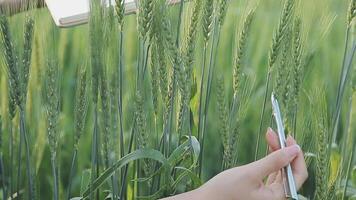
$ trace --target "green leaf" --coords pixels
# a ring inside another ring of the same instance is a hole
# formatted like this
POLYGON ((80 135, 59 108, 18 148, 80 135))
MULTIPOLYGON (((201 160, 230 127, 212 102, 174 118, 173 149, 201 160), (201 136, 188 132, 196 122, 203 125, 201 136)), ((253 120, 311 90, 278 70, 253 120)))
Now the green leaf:
POLYGON ((168 159, 168 162, 172 165, 170 166, 175 166, 181 159, 183 155, 187 153, 188 151, 192 150, 194 162, 197 162, 199 156, 200 150, 200 145, 197 139, 193 136, 189 140, 189 136, 184 136, 188 139, 185 142, 176 149, 175 149, 171 155, 168 159))
POLYGON ((330 184, 338 178, 339 168, 340 168, 341 158, 340 154, 337 150, 336 148, 332 148, 330 159, 330 167, 329 184, 330 184))
MULTIPOLYGON (((193 135, 191 138, 191 143, 188 136, 183 136, 187 138, 188 139, 175 149, 171 155, 167 160, 170 166, 169 171, 172 171, 179 161, 183 159, 187 152, 191 150, 190 146, 191 148, 192 146, 193 156, 193 165, 195 165, 198 160, 198 159, 200 152, 200 146, 198 141, 193 135)), ((134 180, 135 181, 144 182, 149 180, 156 175, 161 173, 164 169, 163 166, 151 175, 147 177, 134 180)))
POLYGON ((95 191, 96 190, 113 175, 115 171, 120 169, 124 166, 130 162, 141 159, 152 159, 157 161, 163 164, 164 168, 165 169, 169 168, 169 165, 165 157, 159 151, 151 149, 139 149, 125 156, 112 165, 112 166, 104 171, 92 184, 92 188, 87 188, 83 194, 83 199, 87 198, 90 194, 91 191, 95 191))
MULTIPOLYGON (((167 160, 169 164, 169 170, 165 172, 169 174, 164 175, 165 178, 161 181, 163 181, 161 185, 165 187, 161 187, 158 191, 151 195, 147 196, 141 196, 136 198, 141 199, 156 199, 160 198, 167 188, 173 188, 175 187, 171 187, 177 184, 174 182, 179 182, 180 180, 176 181, 172 180, 172 178, 169 173, 173 170, 173 169, 185 156, 188 152, 192 152, 193 162, 189 169, 193 169, 193 168, 196 164, 198 160, 200 152, 200 145, 198 141, 194 136, 190 137, 189 136, 185 136, 183 137, 187 138, 182 144, 175 149, 167 160)), ((201 184, 201 180, 191 171, 190 170, 185 172, 185 176, 189 176, 192 180, 194 184, 198 185, 201 184)), ((164 171, 163 165, 162 167, 155 172, 155 173, 148 177, 139 179, 136 181, 146 181, 150 179, 157 174, 158 174, 164 171)), ((181 167, 175 167, 181 169, 183 168, 181 167)))
POLYGON ((182 172, 175 181, 172 186, 172 188, 177 188, 177 186, 182 179, 188 176, 193 183, 193 187, 196 188, 197 188, 202 185, 202 182, 200 178, 190 169, 189 169, 182 167, 176 167, 176 169, 181 170, 183 170, 183 174, 182 172))

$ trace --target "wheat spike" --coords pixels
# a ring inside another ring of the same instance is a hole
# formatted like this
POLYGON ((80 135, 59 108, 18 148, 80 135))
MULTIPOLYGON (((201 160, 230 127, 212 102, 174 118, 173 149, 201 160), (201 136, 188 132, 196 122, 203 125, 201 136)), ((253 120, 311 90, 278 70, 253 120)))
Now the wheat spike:
POLYGON ((218 3, 218 11, 217 16, 218 14, 218 20, 219 26, 222 26, 224 22, 226 15, 228 7, 228 0, 220 0, 218 3))
POLYGON ((272 45, 269 56, 268 64, 270 69, 271 69, 276 61, 277 58, 281 47, 282 41, 284 38, 292 17, 294 13, 295 1, 296 0, 286 0, 282 13, 278 27, 277 31, 274 36, 273 38, 272 45))
POLYGON ((348 25, 351 26, 353 20, 356 16, 356 0, 350 0, 350 2, 348 14, 348 25))
POLYGON ((79 142, 80 138, 84 131, 85 123, 87 112, 88 107, 87 88, 87 74, 86 69, 82 69, 79 73, 79 77, 77 83, 76 95, 75 112, 75 141, 74 146, 77 150, 79 142))
POLYGON ((27 90, 29 78, 32 52, 32 45, 34 30, 34 21, 31 17, 27 16, 26 18, 24 36, 24 50, 22 60, 22 67, 21 72, 22 76, 21 81, 22 79, 22 96, 21 100, 22 100, 21 104, 22 108, 25 105, 27 96, 27 90))
POLYGON ((115 5, 115 10, 117 17, 118 23, 120 27, 121 28, 122 28, 124 20, 122 19, 124 19, 125 9, 124 1, 122 0, 115 0, 116 6, 115 5))
MULTIPOLYGON (((190 22, 189 27, 188 33, 186 41, 185 46, 186 66, 191 66, 193 63, 195 50, 197 31, 198 30, 197 27, 198 25, 201 8, 202 0, 195 0, 190 22)), ((191 70, 187 70, 187 73, 191 74, 191 70)))
POLYGON ((155 116, 159 115, 158 114, 158 93, 157 88, 159 88, 158 72, 157 65, 158 67, 157 52, 157 48, 155 45, 151 51, 151 57, 150 55, 151 61, 151 65, 150 63, 151 69, 151 86, 152 100, 155 116))
POLYGON ((144 112, 144 101, 142 96, 140 92, 138 91, 136 94, 135 102, 136 108, 135 117, 136 115, 137 127, 137 133, 138 138, 137 139, 139 148, 143 148, 147 147, 147 141, 148 139, 146 131, 146 118, 144 112))
POLYGON ((58 130, 59 106, 59 85, 58 81, 59 77, 58 64, 53 60, 49 60, 47 64, 47 75, 46 86, 46 99, 47 103, 46 107, 47 119, 47 129, 48 139, 50 146, 51 153, 55 158, 56 154, 58 145, 58 130))
POLYGON ((251 9, 248 13, 243 23, 237 44, 237 52, 235 55, 234 61, 233 76, 233 87, 234 95, 237 95, 238 90, 239 86, 240 74, 240 70, 242 62, 243 57, 246 51, 246 44, 248 36, 250 31, 251 23, 254 17, 255 13, 255 9, 251 9))
POLYGON ((10 30, 9 23, 7 17, 4 15, 0 15, 0 27, 2 35, 2 41, 4 49, 4 53, 5 57, 7 70, 9 78, 9 83, 10 87, 13 92, 13 96, 16 103, 16 105, 20 105, 21 94, 20 88, 21 90, 19 79, 19 71, 18 67, 17 58, 15 54, 14 45, 13 46, 10 30))
POLYGON ((225 164, 230 160, 231 160, 230 156, 229 134, 228 117, 228 113, 225 101, 225 91, 224 80, 222 76, 218 78, 217 85, 217 104, 219 115, 219 128, 220 136, 221 136, 224 149, 224 164, 225 164))
POLYGON ((204 0, 203 9, 202 20, 203 36, 205 44, 207 44, 208 41, 211 33, 213 22, 214 0, 204 0))
POLYGON ((301 19, 299 18, 295 20, 293 35, 294 33, 294 40, 293 44, 294 44, 293 48, 294 50, 292 53, 293 58, 294 62, 293 69, 293 86, 294 84, 292 99, 293 105, 295 106, 297 105, 298 97, 301 85, 302 77, 303 76, 302 71, 302 57, 303 53, 301 37, 301 19))
POLYGON ((148 34, 152 24, 152 20, 154 5, 154 1, 150 0, 143 0, 139 1, 138 20, 138 29, 141 39, 145 40, 148 34))
POLYGON ((99 90, 99 83, 101 74, 102 62, 102 44, 97 41, 102 41, 102 36, 103 38, 104 33, 101 26, 98 25, 102 23, 104 15, 103 10, 100 5, 100 1, 96 0, 95 0, 90 4, 91 14, 89 18, 89 27, 90 49, 91 62, 92 82, 92 90, 93 100, 94 104, 97 104, 98 100, 99 90))
POLYGON ((110 119, 111 119, 110 112, 111 114, 110 107, 110 102, 108 86, 107 77, 107 73, 105 69, 103 69, 101 73, 100 86, 101 107, 102 109, 102 119, 103 139, 103 152, 105 164, 106 167, 110 166, 109 165, 109 148, 110 132, 111 128, 110 119))

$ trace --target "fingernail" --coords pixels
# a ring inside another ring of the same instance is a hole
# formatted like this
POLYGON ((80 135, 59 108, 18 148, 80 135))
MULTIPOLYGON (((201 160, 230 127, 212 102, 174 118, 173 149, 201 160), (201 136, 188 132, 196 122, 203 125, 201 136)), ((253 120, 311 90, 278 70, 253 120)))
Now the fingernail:
POLYGON ((267 133, 268 132, 269 133, 273 133, 274 132, 272 128, 268 127, 267 133))
POLYGON ((292 157, 297 155, 301 150, 300 146, 298 145, 293 145, 291 146, 286 148, 286 153, 290 156, 292 157))

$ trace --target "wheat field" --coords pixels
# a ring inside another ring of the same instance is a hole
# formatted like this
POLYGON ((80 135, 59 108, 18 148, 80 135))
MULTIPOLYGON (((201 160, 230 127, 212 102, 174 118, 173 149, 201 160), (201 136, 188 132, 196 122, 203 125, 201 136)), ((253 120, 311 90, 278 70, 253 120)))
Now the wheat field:
POLYGON ((332 199, 356 199, 356 67, 354 56, 356 49, 356 0, 198 0, 184 1, 169 7, 165 0, 140 0, 136 14, 125 15, 124 0, 115 0, 117 6, 104 9, 98 0, 93 0, 88 24, 62 29, 55 26, 47 8, 31 9, 9 17, 6 10, 0 15, 0 199, 157 199, 195 189, 223 170, 249 163, 266 156, 267 150, 264 134, 268 127, 277 128, 272 119, 271 92, 275 93, 281 105, 286 133, 294 136, 302 148, 308 165, 309 178, 298 193, 301 199, 327 200, 332 199))

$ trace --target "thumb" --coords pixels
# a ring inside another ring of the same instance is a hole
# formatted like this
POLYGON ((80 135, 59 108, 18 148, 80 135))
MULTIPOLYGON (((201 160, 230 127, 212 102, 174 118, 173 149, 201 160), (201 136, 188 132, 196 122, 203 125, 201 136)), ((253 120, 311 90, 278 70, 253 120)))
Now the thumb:
POLYGON ((250 164, 250 169, 254 171, 252 172, 258 176, 258 178, 262 179, 268 175, 274 172, 278 171, 289 164, 291 162, 292 162, 301 150, 299 146, 297 145, 293 145, 282 149, 280 149, 270 154, 264 158, 255 162, 250 164))

